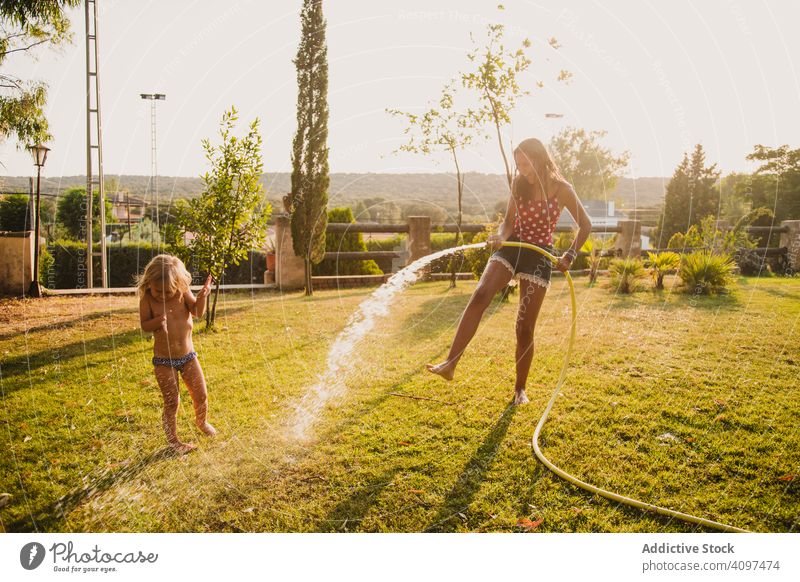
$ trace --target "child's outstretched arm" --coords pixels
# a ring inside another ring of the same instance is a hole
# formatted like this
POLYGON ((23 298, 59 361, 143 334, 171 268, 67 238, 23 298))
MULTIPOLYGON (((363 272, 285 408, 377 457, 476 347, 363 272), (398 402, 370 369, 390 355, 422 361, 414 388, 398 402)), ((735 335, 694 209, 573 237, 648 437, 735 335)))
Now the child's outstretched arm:
POLYGON ((209 274, 202 288, 198 292, 196 297, 192 294, 190 290, 185 294, 185 298, 187 306, 191 314, 198 318, 202 317, 205 311, 206 299, 210 292, 212 280, 212 276, 209 274))
POLYGON ((140 300, 139 306, 140 318, 140 322, 142 330, 148 332, 154 332, 166 328, 166 313, 158 317, 153 317, 149 302, 146 297, 143 296, 140 300))

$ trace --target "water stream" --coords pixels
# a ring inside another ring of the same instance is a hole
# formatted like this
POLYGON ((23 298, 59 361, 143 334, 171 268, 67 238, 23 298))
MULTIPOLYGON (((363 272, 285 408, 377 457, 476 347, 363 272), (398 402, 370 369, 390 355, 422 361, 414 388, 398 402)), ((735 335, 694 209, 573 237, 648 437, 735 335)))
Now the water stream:
POLYGON ((309 388, 295 407, 295 415, 291 426, 294 437, 298 439, 305 438, 326 404, 332 399, 341 396, 346 390, 345 380, 352 361, 351 355, 359 342, 373 329, 378 319, 388 314, 390 305, 400 292, 418 279, 420 270, 437 259, 462 250, 485 247, 486 243, 475 243, 447 249, 422 257, 399 271, 361 303, 344 328, 337 336, 327 356, 327 366, 325 372, 318 375, 316 383, 309 388))

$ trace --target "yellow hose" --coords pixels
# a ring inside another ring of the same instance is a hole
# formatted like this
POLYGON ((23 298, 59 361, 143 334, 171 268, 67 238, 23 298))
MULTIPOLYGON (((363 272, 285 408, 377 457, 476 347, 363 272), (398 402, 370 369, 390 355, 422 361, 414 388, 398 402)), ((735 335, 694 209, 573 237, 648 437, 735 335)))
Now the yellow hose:
MULTIPOLYGON (((537 425, 532 438, 532 448, 537 458, 549 469, 560 477, 588 491, 618 502, 644 510, 675 518, 707 527, 727 532, 747 532, 747 530, 646 503, 602 489, 580 480, 559 468, 547 459, 541 451, 538 443, 540 432, 560 391, 564 381, 576 334, 577 314, 577 307, 573 280, 568 271, 564 273, 570 289, 572 312, 572 323, 570 332, 569 343, 559 379, 544 412, 537 425)), ((560 259, 544 249, 532 244, 514 241, 504 241, 501 246, 527 248, 538 252, 546 256, 555 265, 560 259)))

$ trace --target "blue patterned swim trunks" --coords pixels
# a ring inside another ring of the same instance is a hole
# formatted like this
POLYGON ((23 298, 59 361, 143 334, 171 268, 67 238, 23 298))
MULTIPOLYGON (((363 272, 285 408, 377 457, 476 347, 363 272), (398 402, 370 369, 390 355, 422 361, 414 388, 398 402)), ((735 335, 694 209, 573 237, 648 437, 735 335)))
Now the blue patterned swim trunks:
POLYGON ((197 357, 196 351, 192 351, 185 355, 176 359, 153 357, 152 362, 154 366, 160 365, 172 367, 180 372, 185 365, 187 363, 197 357))

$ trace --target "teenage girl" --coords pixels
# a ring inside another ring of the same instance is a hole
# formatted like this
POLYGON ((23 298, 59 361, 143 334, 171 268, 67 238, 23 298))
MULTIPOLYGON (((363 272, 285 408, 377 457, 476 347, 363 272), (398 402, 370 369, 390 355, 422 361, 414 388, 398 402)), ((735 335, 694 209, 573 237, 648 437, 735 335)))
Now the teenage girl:
POLYGON ((457 363, 474 335, 484 312, 498 291, 504 288, 514 276, 519 279, 520 301, 516 324, 516 376, 514 404, 528 403, 525 387, 534 352, 534 330, 538 314, 550 283, 552 264, 549 258, 534 250, 517 247, 500 247, 503 241, 520 241, 535 245, 557 256, 553 243, 553 233, 562 210, 566 208, 577 221, 579 229, 569 249, 560 257, 556 268, 563 272, 567 271, 591 232, 592 224, 572 186, 564 180, 548 151, 538 139, 530 138, 521 142, 514 151, 516 170, 504 219, 497 234, 491 235, 487 242, 493 251, 481 278, 461 318, 447 360, 438 364, 427 364, 428 370, 452 381, 457 363))

